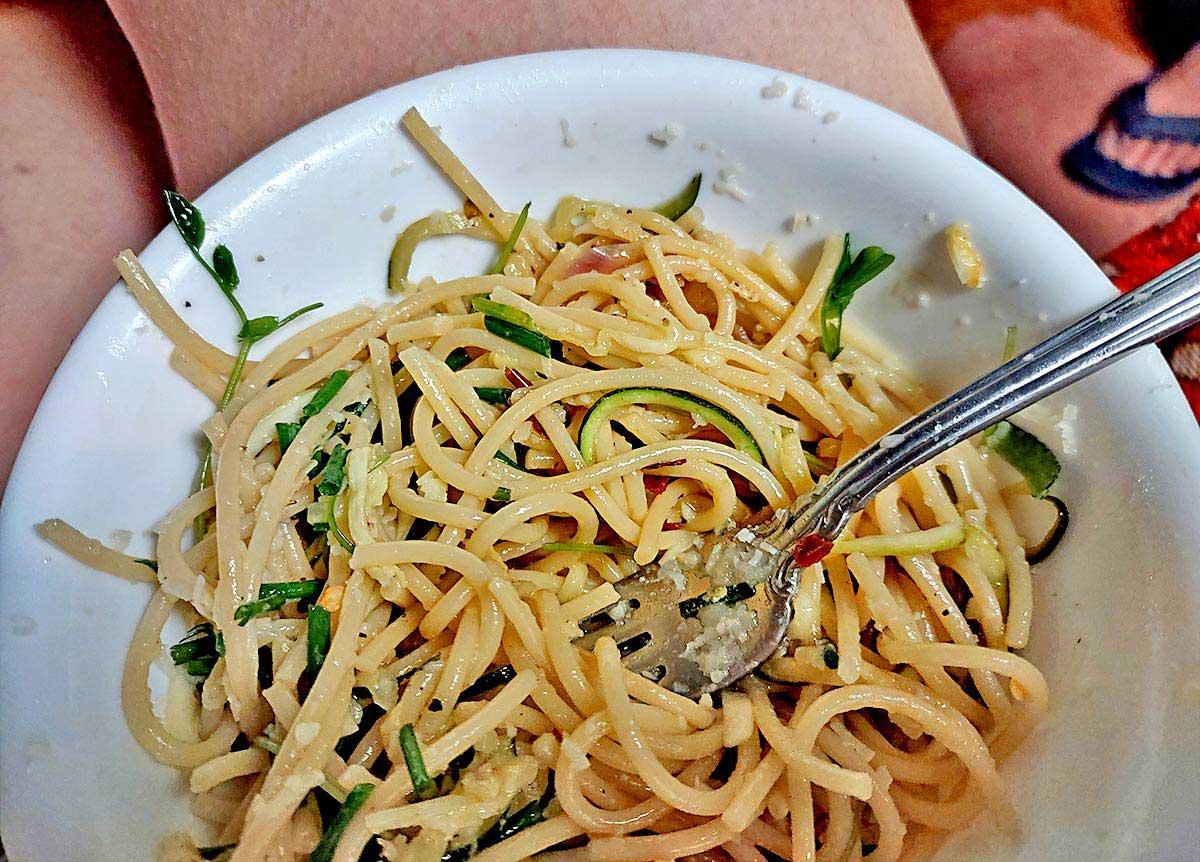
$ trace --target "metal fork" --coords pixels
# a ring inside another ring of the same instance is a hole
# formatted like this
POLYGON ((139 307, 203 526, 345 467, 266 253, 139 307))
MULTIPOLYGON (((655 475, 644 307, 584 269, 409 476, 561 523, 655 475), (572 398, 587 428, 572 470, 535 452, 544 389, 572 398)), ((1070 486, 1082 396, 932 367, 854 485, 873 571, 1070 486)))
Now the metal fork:
POLYGON ((1118 297, 899 426, 821 481, 812 493, 757 523, 709 537, 695 555, 647 566, 614 585, 622 601, 576 643, 587 649, 601 636, 612 636, 622 647, 627 666, 676 691, 693 696, 723 689, 752 671, 779 649, 790 620, 800 566, 818 562, 859 511, 880 491, 912 469, 1035 402, 1108 365, 1137 348, 1155 342, 1200 321, 1200 258, 1198 254, 1134 291, 1118 297), (742 609, 729 613, 696 611, 707 605, 742 609), (735 592, 751 583, 754 594, 742 599, 735 592))

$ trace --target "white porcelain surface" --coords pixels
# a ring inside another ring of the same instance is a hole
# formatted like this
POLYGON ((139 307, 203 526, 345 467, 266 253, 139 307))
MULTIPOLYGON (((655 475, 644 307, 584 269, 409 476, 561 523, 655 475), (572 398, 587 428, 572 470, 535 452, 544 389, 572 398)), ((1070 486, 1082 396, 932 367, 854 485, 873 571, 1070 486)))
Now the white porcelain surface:
MULTIPOLYGON (((547 53, 455 69, 376 94, 306 126, 242 166, 199 199, 211 232, 233 248, 243 276, 239 295, 251 314, 279 313, 318 299, 333 310, 385 299, 386 260, 396 231, 432 209, 458 206, 459 196, 396 126, 402 111, 415 104, 504 206, 515 209, 528 199, 543 218, 562 193, 646 203, 674 193, 695 170, 706 172, 701 202, 710 225, 752 246, 776 239, 789 256, 799 255, 827 232, 851 230, 856 244, 877 243, 898 254, 893 271, 861 291, 846 325, 876 331, 942 392, 996 363, 1009 322, 1029 344, 1111 294, 1107 280, 1067 235, 1017 190, 970 156, 906 120, 842 92, 772 70, 699 56, 623 51, 547 53), (970 224, 990 266, 991 280, 977 292, 956 284, 939 232, 955 219, 970 224), (812 95, 813 111, 759 93, 777 76, 812 95), (747 203, 714 194, 711 180, 736 162, 747 203), (650 142, 647 133, 670 122, 681 125, 682 137, 665 147, 650 142), (814 226, 787 235, 783 222, 796 212, 819 216, 814 226), (913 288, 896 287, 902 276, 930 294, 928 308, 910 307, 913 288), (563 146, 560 117, 567 120, 578 146, 563 146)), ((1200 841, 1200 435, 1160 356, 1149 348, 1064 394, 1042 411, 1051 423, 1066 402, 1078 406, 1076 454, 1065 455, 1060 494, 1071 503, 1072 527, 1063 547, 1038 570, 1036 627, 1027 655, 1046 671, 1053 693, 1053 710, 1038 734, 1005 769, 1024 830, 1017 847, 996 842, 985 828, 971 829, 944 851, 945 860, 1196 860, 1200 841)), ((122 657, 149 590, 89 572, 37 539, 32 526, 56 515, 107 541, 115 530, 133 530, 132 550, 149 551, 149 527, 186 493, 194 475, 197 423, 209 414, 204 399, 167 368, 168 345, 118 284, 83 330, 44 397, 10 482, 0 524, 0 831, 14 862, 148 862, 161 833, 187 823, 185 782, 141 753, 125 729, 117 701, 122 657)), ((141 258, 178 311, 203 335, 232 349, 233 318, 217 290, 169 229, 152 242, 141 258)), ((414 271, 450 274, 479 271, 490 250, 448 242, 421 249, 414 271)))

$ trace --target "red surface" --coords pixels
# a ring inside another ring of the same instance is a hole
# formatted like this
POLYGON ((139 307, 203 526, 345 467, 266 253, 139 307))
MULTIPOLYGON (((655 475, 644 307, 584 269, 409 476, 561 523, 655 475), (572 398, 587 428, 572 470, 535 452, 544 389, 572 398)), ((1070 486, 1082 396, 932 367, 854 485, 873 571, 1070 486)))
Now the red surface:
MULTIPOLYGON (((1116 287, 1123 292, 1133 289, 1193 255, 1200 253, 1200 195, 1195 195, 1169 223, 1151 227, 1134 236, 1103 257, 1101 261, 1116 287)), ((1200 419, 1200 380, 1181 378, 1181 386, 1196 415, 1200 419)), ((1182 339, 1200 342, 1200 325, 1184 333, 1182 339)), ((1177 341, 1166 344, 1168 356, 1177 341)))

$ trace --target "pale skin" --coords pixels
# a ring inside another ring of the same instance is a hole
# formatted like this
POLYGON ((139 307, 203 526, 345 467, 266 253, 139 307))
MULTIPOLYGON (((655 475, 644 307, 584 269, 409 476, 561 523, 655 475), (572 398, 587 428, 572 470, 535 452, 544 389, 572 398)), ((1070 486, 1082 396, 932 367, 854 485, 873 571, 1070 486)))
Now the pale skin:
POLYGON ((744 0, 738 3, 704 0, 592 4, 547 0, 458 0, 452 3, 360 0, 322 7, 285 0, 248 0, 240 4, 181 4, 181 0, 108 0, 122 26, 117 28, 101 0, 65 4, 31 1, 0 5, 0 43, 6 74, 0 76, 0 340, 0 377, 5 409, 0 412, 0 489, 46 384, 75 335, 115 280, 110 258, 123 247, 142 248, 165 221, 159 190, 174 185, 194 196, 257 149, 315 115, 373 90, 445 67, 507 54, 581 47, 645 47, 720 54, 811 75, 895 108, 960 143, 965 138, 906 8, 899 0, 744 0), (150 83, 163 132, 141 87, 142 73, 150 83), (264 48, 258 66, 247 46, 264 48), (135 61, 121 30, 140 51, 135 61))

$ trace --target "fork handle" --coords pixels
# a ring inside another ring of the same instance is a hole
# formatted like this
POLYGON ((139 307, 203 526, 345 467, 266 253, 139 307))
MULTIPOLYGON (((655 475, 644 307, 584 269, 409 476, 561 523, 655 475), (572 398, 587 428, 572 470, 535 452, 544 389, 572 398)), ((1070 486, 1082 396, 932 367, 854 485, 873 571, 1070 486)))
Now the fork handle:
POLYGON ((1200 255, 1196 255, 1137 289, 1116 298, 896 428, 835 471, 820 494, 824 502, 814 519, 795 518, 790 541, 813 533, 832 543, 856 513, 876 494, 910 470, 999 421, 1119 359, 1135 349, 1179 332, 1200 320, 1200 255))

